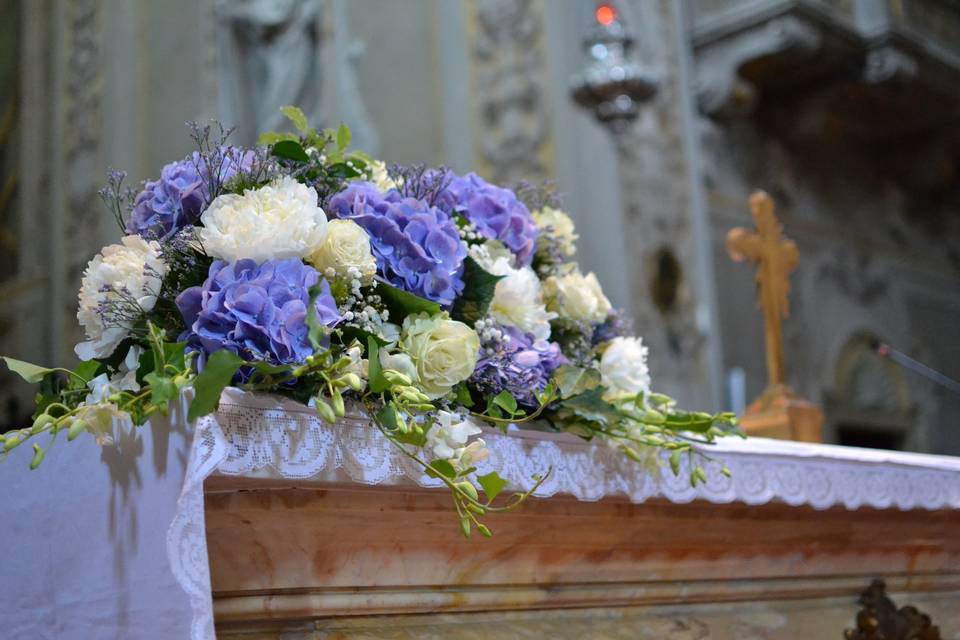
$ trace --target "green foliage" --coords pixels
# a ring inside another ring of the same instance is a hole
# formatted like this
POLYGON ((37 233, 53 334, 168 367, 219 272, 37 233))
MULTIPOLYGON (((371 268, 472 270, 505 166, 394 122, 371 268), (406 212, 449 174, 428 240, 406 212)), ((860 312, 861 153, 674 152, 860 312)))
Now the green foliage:
POLYGON ((291 105, 281 107, 281 112, 294 126, 301 134, 307 134, 309 131, 309 126, 306 116, 300 108, 291 105))
POLYGON ((373 336, 369 336, 367 344, 368 372, 368 385, 372 393, 381 393, 385 391, 389 388, 390 384, 383 375, 379 357, 379 350, 380 346, 377 340, 373 336))
POLYGON ((17 374, 27 382, 37 384, 47 375, 57 370, 55 369, 45 368, 20 360, 8 357, 2 357, 10 371, 17 374))
POLYGON ((377 283, 376 290, 387 307, 392 321, 399 324, 408 315, 419 313, 425 313, 432 316, 441 312, 441 307, 438 303, 425 299, 381 281, 377 283))
POLYGON ((295 161, 295 162, 306 163, 310 162, 310 159, 300 142, 295 140, 281 140, 272 145, 271 150, 272 155, 278 158, 295 161))
POLYGON ((328 332, 327 328, 320 322, 316 308, 316 302, 318 298, 323 292, 322 280, 317 284, 309 289, 309 299, 305 323, 308 329, 308 338, 315 351, 321 348, 321 339, 326 336, 328 332))
POLYGON ((504 277, 491 274, 481 267, 472 257, 468 256, 464 261, 463 279, 465 284, 462 294, 455 300, 451 313, 452 318, 463 322, 472 327, 476 321, 482 318, 486 315, 494 295, 496 284, 504 277))
POLYGON ((477 480, 483 489, 489 501, 493 501, 502 491, 507 486, 507 481, 499 476, 495 470, 482 476, 477 476, 477 480))
POLYGON ((217 409, 221 393, 230 383, 233 377, 244 362, 238 355, 226 350, 220 350, 210 355, 202 372, 196 377, 194 384, 195 396, 189 408, 188 419, 192 421, 213 412, 217 409))
POLYGON ((600 372, 592 368, 586 368, 567 365, 562 365, 553 373, 553 379, 559 389, 561 399, 567 399, 600 386, 601 382, 600 372))

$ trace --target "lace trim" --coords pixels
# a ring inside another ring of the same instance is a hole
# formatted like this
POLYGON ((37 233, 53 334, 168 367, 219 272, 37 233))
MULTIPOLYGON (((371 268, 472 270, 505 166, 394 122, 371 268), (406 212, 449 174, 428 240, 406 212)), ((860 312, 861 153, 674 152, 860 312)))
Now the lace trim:
MULTIPOLYGON (((507 435, 491 430, 483 436, 492 454, 478 469, 478 474, 496 470, 515 489, 528 490, 534 483, 533 475, 553 471, 535 493, 542 498, 565 492, 585 501, 595 501, 607 496, 622 495, 637 503, 657 496, 679 504, 701 499, 716 503, 744 502, 755 506, 776 500, 823 510, 840 504, 847 508, 960 509, 960 461, 936 456, 886 453, 838 447, 757 440, 723 444, 708 451, 714 460, 705 464, 709 482, 691 488, 685 467, 679 475, 652 472, 605 446, 558 434, 515 431, 507 435), (725 463, 733 473, 728 479, 718 471, 725 463)), ((419 466, 401 453, 359 414, 329 426, 302 405, 268 396, 254 396, 230 388, 224 393, 218 413, 199 420, 176 516, 168 532, 167 545, 172 571, 190 598, 194 616, 192 638, 198 640, 214 639, 210 579, 204 526, 203 481, 213 473, 317 481, 350 481, 366 484, 413 484, 427 488, 443 484, 425 475, 419 466)))

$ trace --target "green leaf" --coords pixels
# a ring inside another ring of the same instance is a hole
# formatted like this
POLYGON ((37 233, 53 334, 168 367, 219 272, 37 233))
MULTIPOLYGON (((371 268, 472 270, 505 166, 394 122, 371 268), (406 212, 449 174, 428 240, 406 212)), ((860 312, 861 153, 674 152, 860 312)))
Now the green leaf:
POLYGON ((507 486, 507 481, 499 476, 496 471, 494 471, 482 476, 477 476, 477 480, 483 489, 489 501, 492 502, 502 491, 507 486))
POLYGON ((295 134, 284 132, 274 132, 264 132, 258 137, 257 144, 261 146, 272 146, 281 141, 288 141, 299 142, 299 138, 295 134))
POLYGON ((334 177, 345 179, 355 178, 361 175, 361 172, 343 162, 339 162, 328 166, 328 174, 334 177))
POLYGON ((302 133, 307 133, 309 126, 306 116, 300 108, 292 105, 281 106, 281 113, 293 124, 296 129, 302 133))
POLYGON ((493 397, 493 403, 505 410, 511 417, 517 413, 517 402, 515 398, 508 390, 505 389, 493 397))
POLYGON ((601 388, 595 388, 563 401, 562 407, 573 412, 578 416, 586 421, 599 423, 603 425, 615 424, 621 418, 618 409, 602 399, 602 392, 601 388))
POLYGON ((408 315, 419 313, 426 313, 431 316, 440 313, 442 307, 438 304, 392 286, 379 280, 375 291, 381 296, 389 311, 391 321, 399 324, 408 315))
POLYGON ((601 377, 600 372, 592 368, 584 368, 567 365, 562 365, 554 371, 553 378, 560 391, 560 397, 566 399, 584 392, 598 387, 601 383, 601 377))
POLYGON ((105 366, 99 360, 89 360, 81 363, 73 369, 75 376, 70 376, 68 382, 71 388, 79 388, 86 385, 79 380, 78 377, 88 382, 105 370, 105 366))
POLYGON ((375 337, 371 335, 367 340, 368 378, 368 382, 369 388, 372 393, 382 393, 390 387, 390 383, 383 375, 379 357, 379 344, 375 337))
POLYGON ((144 381, 150 385, 151 395, 151 402, 159 406, 164 406, 169 402, 176 399, 178 395, 178 390, 172 378, 160 375, 156 372, 151 372, 144 377, 144 381))
POLYGON ((336 132, 335 142, 338 148, 341 152, 347 148, 351 141, 351 133, 349 128, 345 123, 341 123, 336 132))
POLYGON ((468 408, 473 407, 474 402, 467 386, 463 383, 459 383, 454 388, 456 402, 461 405, 468 408))
POLYGON ((320 322, 318 313, 316 307, 316 302, 319 296, 323 294, 323 286, 324 279, 309 289, 309 299, 305 324, 308 328, 308 338, 315 352, 321 348, 321 339, 327 334, 327 328, 320 322))
POLYGON ((457 298, 451 311, 451 317, 464 322, 472 327, 475 322, 486 315, 498 281, 505 277, 491 274, 481 267, 472 257, 468 256, 464 261, 463 280, 465 284, 463 293, 457 298))
POLYGON ((433 460, 430 465, 426 470, 427 475, 434 478, 437 478, 441 476, 451 479, 456 477, 456 470, 450 462, 446 460, 433 460))
POLYGON ((227 350, 219 350, 210 355, 202 372, 197 376, 193 382, 195 397, 190 406, 188 413, 188 419, 192 421, 213 412, 217 409, 221 393, 230 383, 233 377, 244 362, 239 356, 227 350))
POLYGON ((258 373, 264 375, 276 375, 290 372, 293 368, 293 366, 288 364, 275 364, 263 361, 257 361, 249 363, 255 370, 258 373))
POLYGON ((310 160, 306 152, 298 141, 294 140, 282 140, 272 145, 272 153, 275 157, 292 160, 299 162, 306 163, 310 160))
POLYGON ((5 361, 10 371, 17 374, 26 381, 32 383, 40 383, 46 375, 55 371, 54 369, 46 368, 23 361, 8 357, 0 357, 5 361))

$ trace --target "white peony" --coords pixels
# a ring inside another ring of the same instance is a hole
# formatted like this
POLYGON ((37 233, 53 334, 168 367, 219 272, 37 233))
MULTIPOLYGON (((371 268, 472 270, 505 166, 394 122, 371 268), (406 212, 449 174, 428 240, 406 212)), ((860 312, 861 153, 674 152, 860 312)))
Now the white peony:
POLYGON ((573 256, 576 251, 575 243, 579 237, 575 230, 574 224, 571 218, 563 211, 549 207, 545 207, 532 213, 532 217, 541 233, 551 239, 563 254, 568 257, 573 256))
POLYGON ((351 269, 355 269, 360 275, 361 280, 368 284, 376 273, 376 261, 371 251, 370 238, 366 231, 351 219, 335 219, 328 223, 326 236, 319 248, 308 257, 307 261, 317 268, 321 273, 326 273, 329 268, 340 278, 347 278, 351 269))
POLYGON ((651 380, 647 362, 648 348, 642 344, 641 338, 635 337, 617 337, 609 342, 600 360, 600 370, 602 383, 606 388, 605 398, 609 399, 619 397, 634 395, 642 391, 649 392, 651 380))
POLYGON ((432 399, 443 397, 458 383, 467 379, 473 373, 479 356, 480 341, 476 332, 464 323, 447 319, 444 315, 430 317, 426 314, 413 314, 404 319, 400 346, 410 357, 416 368, 419 388, 432 399))
POLYGON ((138 235, 125 236, 119 244, 107 246, 90 262, 85 270, 79 295, 78 321, 85 329, 87 340, 76 345, 75 352, 81 360, 108 357, 129 333, 138 316, 154 308, 167 268, 160 256, 160 245, 155 241, 146 241, 138 235))
POLYGON ((492 274, 506 276, 496 283, 494 295, 489 308, 490 314, 501 324, 516 327, 527 333, 531 334, 538 340, 547 340, 550 335, 550 320, 558 316, 554 313, 548 312, 545 306, 540 280, 530 267, 513 268, 508 257, 499 257, 484 267, 492 274))
POLYGON ((576 270, 561 276, 551 276, 543 284, 548 303, 548 308, 559 313, 560 317, 589 324, 598 324, 607 319, 611 309, 611 304, 604 294, 597 278, 592 272, 585 276, 576 270))
POLYGON ((327 217, 318 204, 318 196, 314 189, 286 176, 256 190, 246 190, 243 195, 229 194, 218 196, 201 216, 203 225, 198 234, 207 254, 231 262, 246 258, 260 263, 273 259, 301 258, 311 255, 320 247, 327 233, 327 217))
POLYGON ((460 470, 473 466, 477 462, 484 460, 489 456, 489 451, 481 438, 467 444, 470 437, 482 433, 482 429, 468 417, 462 417, 458 414, 441 410, 437 412, 435 422, 426 435, 426 447, 430 449, 436 459, 447 460, 460 470))

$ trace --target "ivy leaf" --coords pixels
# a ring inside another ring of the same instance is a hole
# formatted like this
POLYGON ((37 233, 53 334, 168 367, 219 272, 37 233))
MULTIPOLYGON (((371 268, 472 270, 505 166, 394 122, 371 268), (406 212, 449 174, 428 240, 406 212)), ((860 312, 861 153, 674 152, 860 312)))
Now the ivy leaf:
POLYGON ((451 479, 456 477, 456 470, 450 462, 446 460, 433 460, 430 465, 426 470, 427 475, 434 478, 438 478, 442 476, 451 479))
POLYGON ((456 402, 461 405, 468 408, 474 406, 474 402, 467 385, 460 383, 454 387, 456 402))
POLYGON ((293 124, 296 129, 302 133, 307 133, 309 127, 307 119, 305 115, 301 109, 292 105, 281 106, 281 113, 293 124))
POLYGON ((210 355, 202 372, 195 378, 193 385, 195 392, 195 397, 190 406, 187 418, 191 421, 213 412, 217 409, 221 393, 230 383, 237 370, 245 363, 239 356, 230 351, 223 349, 210 355))
POLYGON ((515 398, 508 390, 505 389, 493 397, 494 404, 502 408, 511 416, 515 415, 517 412, 517 402, 515 398))
POLYGON ((440 313, 441 307, 438 303, 424 299, 379 280, 376 290, 388 308, 392 322, 399 323, 408 315, 419 313, 426 313, 431 316, 440 313))
POLYGON ((152 372, 144 376, 144 381, 150 385, 151 393, 151 402, 161 407, 161 411, 171 401, 176 399, 178 392, 176 385, 172 379, 161 375, 156 372, 152 372))
POLYGON ((341 123, 336 131, 335 140, 337 147, 341 152, 347 148, 351 141, 351 133, 349 128, 345 123, 341 123))
POLYGON ((599 387, 569 398, 563 402, 563 408, 571 411, 584 420, 607 425, 616 423, 619 419, 619 412, 614 406, 602 399, 602 391, 599 387))
POLYGON ((272 145, 272 155, 276 157, 295 161, 303 163, 309 162, 309 157, 298 140, 282 140, 272 145))
POLYGON ((390 386, 390 384, 383 375, 379 357, 379 345, 377 339, 371 335, 367 340, 368 376, 368 385, 372 393, 381 393, 387 390, 390 386))
POLYGON ((600 372, 592 368, 584 368, 567 365, 562 365, 554 372, 553 377, 560 391, 561 398, 566 399, 587 391, 598 387, 601 383, 601 377, 600 372))
POLYGON ((390 431, 396 431, 399 427, 399 417, 395 405, 391 402, 387 402, 377 415, 378 420, 384 428, 390 431))
POLYGON ((482 476, 477 476, 477 480, 483 489, 490 503, 500 494, 507 484, 507 480, 501 478, 495 470, 482 476))
POLYGON ((2 357, 11 371, 30 383, 40 383, 46 375, 55 371, 54 369, 46 368, 23 361, 8 357, 2 357))
POLYGON ((456 300, 451 311, 451 317, 464 322, 472 327, 475 322, 486 315, 491 301, 493 298, 497 282, 504 277, 491 274, 481 267, 472 257, 468 256, 464 261, 463 280, 465 284, 463 293, 456 300))

